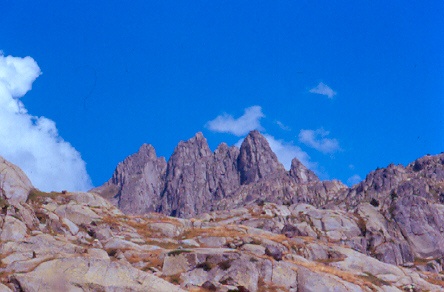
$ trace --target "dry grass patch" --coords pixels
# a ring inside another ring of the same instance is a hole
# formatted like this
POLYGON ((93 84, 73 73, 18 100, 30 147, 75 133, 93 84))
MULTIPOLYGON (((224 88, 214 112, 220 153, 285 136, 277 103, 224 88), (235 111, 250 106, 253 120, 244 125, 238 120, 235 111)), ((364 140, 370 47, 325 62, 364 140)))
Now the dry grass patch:
POLYGON ((431 272, 422 272, 428 277, 424 277, 423 279, 432 284, 435 285, 442 287, 444 287, 444 275, 443 277, 444 272, 440 272, 440 274, 438 274, 431 272))
POLYGON ((326 264, 314 262, 308 262, 308 263, 300 261, 294 260, 289 260, 297 265, 305 267, 313 272, 329 274, 338 277, 347 282, 352 283, 361 287, 365 287, 370 289, 373 291, 377 290, 375 286, 379 287, 383 285, 391 285, 391 284, 378 278, 375 276, 370 274, 362 275, 357 275, 350 272, 339 269, 335 267, 330 266, 326 264))
POLYGON ((366 272, 365 271, 365 275, 358 276, 365 280, 370 282, 377 286, 381 287, 382 286, 391 286, 391 283, 383 280, 370 273, 366 272))
POLYGON ((281 292, 286 291, 288 290, 284 287, 273 284, 274 283, 264 281, 261 277, 258 282, 258 292, 281 292))
POLYGON ((146 264, 145 269, 151 268, 153 267, 159 269, 161 269, 163 265, 163 257, 161 254, 164 252, 161 250, 154 250, 154 251, 147 253, 135 253, 131 254, 125 258, 132 264, 142 262, 146 264))
POLYGON ((164 242, 156 240, 156 238, 146 238, 146 244, 151 245, 158 246, 164 249, 177 249, 180 245, 177 243, 168 242, 164 242))
POLYGON ((160 277, 167 281, 175 285, 179 285, 181 284, 181 280, 180 278, 181 274, 174 274, 176 275, 166 276, 162 276, 160 277))
MULTIPOLYGON (((244 237, 246 234, 246 232, 242 232, 229 227, 231 226, 229 225, 225 226, 217 226, 209 228, 193 228, 184 232, 182 236, 182 237, 187 238, 194 238, 198 236, 202 236, 223 237, 244 237)), ((237 229, 238 229, 238 226, 233 226, 237 229)))
POLYGON ((43 203, 43 201, 47 198, 49 198, 58 202, 59 203, 65 204, 69 202, 69 197, 66 192, 44 192, 39 190, 35 188, 32 188, 28 194, 27 203, 43 203))

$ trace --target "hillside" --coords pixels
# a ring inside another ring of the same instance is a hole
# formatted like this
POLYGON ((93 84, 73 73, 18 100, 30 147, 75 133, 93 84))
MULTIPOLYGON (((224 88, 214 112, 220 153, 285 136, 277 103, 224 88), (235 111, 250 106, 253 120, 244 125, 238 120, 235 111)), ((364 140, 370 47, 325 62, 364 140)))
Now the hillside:
POLYGON ((18 167, 0 158, 1 213, 0 218, 0 291, 394 291, 441 291, 444 287, 444 275, 442 268, 444 257, 444 155, 424 156, 405 167, 392 165, 369 174, 364 181, 350 188, 336 181, 321 181, 298 161, 294 159, 290 171, 286 171, 278 161, 265 139, 257 132, 251 132, 239 149, 221 144, 213 154, 201 134, 179 144, 169 161, 156 157, 153 146, 143 145, 138 152, 119 164, 112 178, 105 185, 86 193, 73 192, 45 193, 34 188, 28 178, 18 167))

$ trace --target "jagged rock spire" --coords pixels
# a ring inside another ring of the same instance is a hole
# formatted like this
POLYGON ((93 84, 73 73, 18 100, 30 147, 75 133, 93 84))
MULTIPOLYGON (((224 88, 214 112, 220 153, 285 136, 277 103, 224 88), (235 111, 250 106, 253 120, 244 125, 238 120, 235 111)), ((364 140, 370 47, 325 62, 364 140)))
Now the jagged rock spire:
POLYGON ((276 155, 271 149, 268 142, 262 134, 255 130, 250 132, 241 145, 240 150, 240 154, 238 160, 238 167, 241 178, 241 184, 246 184, 257 181, 262 178, 272 173, 279 171, 286 171, 282 165, 278 160, 276 155))
POLYGON ((314 172, 310 170, 306 167, 296 158, 294 158, 291 163, 290 174, 290 175, 298 184, 302 184, 319 181, 319 179, 314 172))

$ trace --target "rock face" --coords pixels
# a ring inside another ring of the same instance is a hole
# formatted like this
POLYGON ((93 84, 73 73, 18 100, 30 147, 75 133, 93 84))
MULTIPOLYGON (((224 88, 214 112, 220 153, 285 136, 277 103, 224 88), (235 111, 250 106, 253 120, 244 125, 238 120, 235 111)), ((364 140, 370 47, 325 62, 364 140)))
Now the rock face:
POLYGON ((240 152, 238 159, 238 169, 240 173, 240 180, 241 184, 246 184, 253 183, 272 174, 281 171, 283 174, 285 171, 284 167, 279 162, 276 156, 272 151, 266 139, 257 131, 252 131, 244 140, 241 145, 240 152))
POLYGON ((121 208, 122 212, 140 214, 155 211, 160 203, 160 198, 163 191, 167 165, 164 158, 157 158, 154 147, 145 143, 140 148, 138 152, 130 156, 118 165, 111 179, 105 184, 96 190, 113 203, 121 208))
MULTIPOLYGON (((102 186, 92 190, 108 199, 126 214, 144 214, 150 211, 155 211, 168 215, 182 217, 191 217, 202 213, 229 207, 242 206, 245 202, 266 199, 260 194, 270 188, 264 185, 277 184, 282 189, 279 201, 286 197, 290 200, 296 186, 302 184, 319 184, 318 188, 322 189, 323 195, 327 196, 326 189, 313 172, 309 170, 294 158, 290 172, 286 171, 271 149, 266 139, 257 131, 252 131, 245 139, 240 148, 229 147, 223 142, 213 153, 209 148, 208 144, 202 133, 198 133, 188 141, 183 141, 179 143, 167 164, 163 158, 157 158, 153 147, 149 145, 143 145, 137 153, 130 156, 118 165, 111 179, 102 186), (239 192, 240 188, 245 196, 239 201, 239 192)), ((301 196, 306 195, 308 201, 314 201, 307 196, 308 191, 302 190, 301 196)), ((270 194, 268 199, 274 201, 275 194, 270 194)))

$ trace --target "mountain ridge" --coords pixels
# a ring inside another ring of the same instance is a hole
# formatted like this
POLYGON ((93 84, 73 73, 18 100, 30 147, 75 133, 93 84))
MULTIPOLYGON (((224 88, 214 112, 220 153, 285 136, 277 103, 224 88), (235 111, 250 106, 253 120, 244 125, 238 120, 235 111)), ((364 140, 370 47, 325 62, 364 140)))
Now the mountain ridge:
MULTIPOLYGON (((305 167, 297 158, 293 158, 290 170, 286 171, 273 152, 264 136, 257 131, 251 131, 244 140, 239 148, 221 143, 214 152, 211 151, 205 138, 201 132, 188 140, 179 142, 167 163, 163 157, 157 158, 153 145, 144 144, 137 152, 118 164, 112 178, 101 186, 91 190, 111 200, 113 204, 128 214, 142 214, 153 211, 173 216, 184 217, 192 217, 202 213, 238 207, 261 200, 279 204, 308 203, 318 207, 327 207, 338 206, 349 209, 364 201, 379 200, 384 201, 391 192, 396 192, 398 187, 403 187, 399 192, 407 192, 419 191, 424 194, 425 185, 413 185, 407 181, 415 178, 414 173, 419 172, 425 167, 428 156, 414 161, 406 167, 393 165, 370 172, 363 181, 350 187, 337 180, 321 181, 314 172, 305 167)), ((438 171, 439 177, 444 176, 438 171)), ((424 184, 423 180, 417 184, 424 184)))
POLYGON ((264 145, 244 149, 246 161, 239 159, 241 150, 222 143, 215 152, 208 151, 201 136, 189 142, 180 143, 174 159, 167 162, 156 156, 153 146, 143 144, 139 151, 120 164, 111 179, 111 200, 126 202, 129 209, 140 204, 144 190, 153 193, 165 189, 161 183, 163 178, 172 183, 168 195, 152 196, 155 204, 172 204, 167 199, 179 201, 167 211, 178 210, 177 216, 191 210, 201 212, 191 218, 172 217, 149 211, 142 215, 126 215, 109 201, 93 192, 43 192, 36 190, 21 169, 0 157, 0 291, 249 291, 253 292, 272 291, 442 291, 444 287, 444 154, 421 157, 406 166, 393 165, 370 172, 362 183, 349 188, 333 181, 320 181, 295 159, 292 171, 283 171, 279 166, 269 167, 275 160, 271 154, 257 155, 264 145), (243 169, 255 181, 242 184, 238 169, 243 169), (201 192, 202 204, 190 209, 196 191, 201 192), (127 192, 128 197, 115 198, 112 193, 120 188, 127 192), (206 213, 207 204, 215 210, 206 213), (211 173, 225 174, 210 178, 211 173), (232 189, 233 181, 241 186, 232 189), (247 167, 240 168, 238 164, 247 163, 247 167), (206 196, 219 198, 212 202, 206 196), (147 185, 145 175, 151 179, 147 185))

